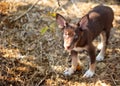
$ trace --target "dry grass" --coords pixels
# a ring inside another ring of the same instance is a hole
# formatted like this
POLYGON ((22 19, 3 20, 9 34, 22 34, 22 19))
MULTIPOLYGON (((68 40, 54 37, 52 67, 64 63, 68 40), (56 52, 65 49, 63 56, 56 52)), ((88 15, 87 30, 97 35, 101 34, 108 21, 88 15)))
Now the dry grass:
MULTIPOLYGON (((120 73, 120 37, 120 6, 118 5, 108 5, 114 9, 115 15, 114 27, 111 32, 110 42, 108 46, 106 58, 103 62, 98 62, 96 71, 96 75, 92 78, 84 79, 82 76, 87 68, 88 62, 86 56, 87 58, 87 53, 80 54, 79 56, 83 63, 85 63, 83 70, 79 71, 78 71, 73 75, 69 77, 66 77, 62 74, 64 70, 65 69, 69 66, 68 61, 68 56, 66 52, 64 51, 62 43, 63 43, 61 33, 57 28, 54 17, 56 12, 60 13, 67 17, 72 19, 71 22, 77 22, 81 16, 82 17, 85 14, 98 3, 91 3, 79 2, 75 3, 75 7, 72 3, 65 1, 60 2, 64 6, 60 8, 56 2, 56 1, 52 0, 48 1, 45 2, 41 0, 28 12, 23 16, 15 21, 13 21, 25 12, 34 4, 31 3, 19 2, 10 3, 12 2, 0 2, 0 86, 119 86, 120 84, 120 78, 119 80, 120 73), (42 35, 41 30, 45 28, 47 28, 47 29, 46 33, 42 35), (77 11, 76 8, 80 8, 77 11)), ((96 39, 95 44, 98 42, 96 39)))

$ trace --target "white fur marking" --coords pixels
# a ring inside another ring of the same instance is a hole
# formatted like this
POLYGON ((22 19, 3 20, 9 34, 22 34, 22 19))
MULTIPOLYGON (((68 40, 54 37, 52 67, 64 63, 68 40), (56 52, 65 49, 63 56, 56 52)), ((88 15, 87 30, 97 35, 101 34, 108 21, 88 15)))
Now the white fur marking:
POLYGON ((101 38, 101 42, 99 46, 98 44, 98 49, 102 49, 101 50, 100 52, 96 58, 97 61, 102 61, 104 58, 105 50, 106 42, 106 38, 105 34, 106 36, 105 32, 103 32, 100 34, 101 38))
POLYGON ((94 72, 89 69, 90 70, 87 70, 85 74, 82 76, 86 78, 91 77, 94 75, 94 72))
POLYGON ((103 43, 99 43, 101 44, 98 44, 97 49, 100 50, 103 48, 103 43))
POLYGON ((104 53, 102 52, 100 52, 96 58, 97 61, 100 61, 104 60, 104 53))
POLYGON ((73 74, 74 72, 75 71, 71 68, 69 68, 65 70, 64 73, 65 76, 69 76, 73 74))

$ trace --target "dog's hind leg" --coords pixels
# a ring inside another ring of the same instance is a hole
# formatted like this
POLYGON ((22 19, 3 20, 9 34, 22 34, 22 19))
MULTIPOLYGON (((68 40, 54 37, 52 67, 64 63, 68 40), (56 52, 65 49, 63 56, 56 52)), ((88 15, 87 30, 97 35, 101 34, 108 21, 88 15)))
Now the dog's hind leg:
POLYGON ((101 39, 101 43, 98 45, 98 47, 100 50, 100 52, 96 58, 97 61, 102 61, 104 58, 106 47, 106 46, 108 39, 107 35, 109 35, 104 31, 100 34, 101 39))
POLYGON ((100 35, 100 40, 102 41, 98 44, 97 49, 100 50, 103 48, 103 42, 104 40, 103 35, 103 31, 100 35))

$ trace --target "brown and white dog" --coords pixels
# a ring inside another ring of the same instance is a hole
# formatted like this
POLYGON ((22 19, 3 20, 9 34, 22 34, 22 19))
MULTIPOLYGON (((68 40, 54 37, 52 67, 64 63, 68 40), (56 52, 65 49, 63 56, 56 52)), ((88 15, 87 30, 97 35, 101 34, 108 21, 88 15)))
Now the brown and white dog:
POLYGON ((87 50, 90 57, 89 69, 86 72, 83 76, 84 77, 92 77, 94 75, 95 71, 95 60, 100 61, 104 59, 106 47, 108 43, 108 39, 110 34, 110 29, 111 29, 113 25, 112 24, 114 18, 114 14, 112 9, 110 7, 101 5, 99 5, 95 7, 84 16, 83 16, 77 24, 71 24, 67 22, 65 18, 61 15, 60 14, 56 14, 56 20, 58 25, 59 25, 63 32, 64 43, 64 47, 71 55, 72 60, 71 65, 71 67, 66 70, 65 70, 64 74, 66 75, 70 75, 74 73, 75 72, 78 65, 80 65, 80 61, 78 57, 77 56, 78 52, 84 49, 87 50), (95 48, 92 42, 99 34, 101 38, 101 42, 99 46, 98 44, 98 48, 101 50, 97 57, 95 55, 95 48))

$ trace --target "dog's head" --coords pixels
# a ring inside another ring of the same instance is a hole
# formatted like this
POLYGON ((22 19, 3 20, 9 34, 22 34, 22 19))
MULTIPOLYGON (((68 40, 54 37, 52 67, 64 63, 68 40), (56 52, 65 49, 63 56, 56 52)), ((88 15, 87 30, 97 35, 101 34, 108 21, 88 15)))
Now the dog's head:
MULTIPOLYGON (((62 29, 63 33, 64 42, 64 46, 65 50, 72 50, 80 39, 83 33, 83 30, 86 26, 86 21, 80 22, 82 21, 80 21, 76 24, 71 24, 67 22, 65 18, 61 15, 60 14, 56 14, 56 20, 59 27, 60 28, 62 29)), ((84 19, 86 20, 86 18, 84 19)))

